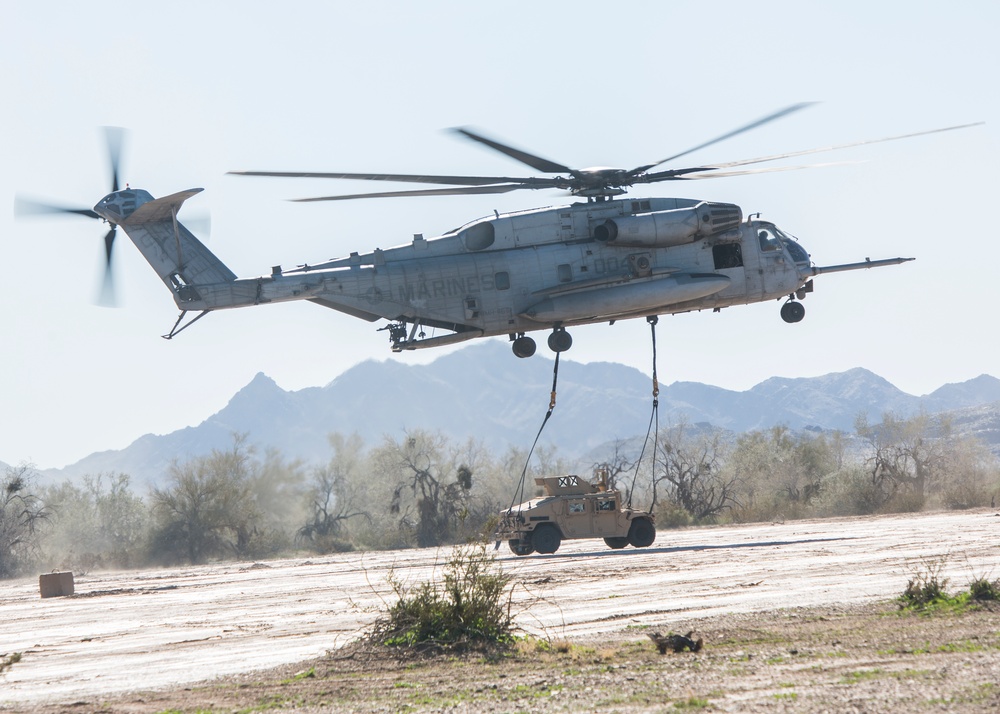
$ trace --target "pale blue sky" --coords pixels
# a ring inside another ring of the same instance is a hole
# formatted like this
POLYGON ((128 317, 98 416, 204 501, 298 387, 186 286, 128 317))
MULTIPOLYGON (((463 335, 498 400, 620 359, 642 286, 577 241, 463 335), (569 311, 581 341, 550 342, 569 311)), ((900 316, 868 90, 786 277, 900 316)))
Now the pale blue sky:
MULTIPOLYGON (((915 395, 987 372, 1000 374, 996 328, 998 235, 995 217, 1000 124, 1000 2, 973 2, 363 2, 6 3, 0 31, 0 193, 11 207, 15 193, 90 207, 110 185, 99 126, 118 125, 130 130, 121 179, 159 196, 195 186, 206 188, 184 211, 212 213, 211 248, 239 275, 408 242, 414 232, 431 236, 488 213, 557 203, 563 199, 549 193, 296 205, 282 199, 365 188, 345 183, 226 177, 226 170, 249 169, 510 174, 524 167, 440 130, 467 124, 540 155, 574 166, 635 166, 683 150, 781 107, 806 100, 820 105, 689 157, 692 162, 731 160, 980 121, 985 127, 848 151, 816 160, 861 160, 852 166, 639 188, 632 195, 677 195, 738 203, 797 235, 819 265, 912 254, 918 261, 900 267, 819 277, 803 323, 786 326, 771 303, 664 319, 659 329, 661 381, 694 380, 742 390, 770 376, 811 376, 865 366, 915 395)), ((368 357, 423 363, 441 353, 430 351, 393 356, 375 326, 305 303, 214 313, 170 343, 161 339, 177 315, 169 295, 124 235, 115 247, 120 310, 94 306, 105 226, 84 219, 16 220, 0 210, 0 301, 4 315, 0 403, 0 460, 60 467, 95 451, 122 448, 145 433, 165 433, 204 420, 261 370, 288 390, 323 384, 368 357)), ((648 327, 634 322, 576 328, 570 359, 619 361, 649 370, 648 327)))

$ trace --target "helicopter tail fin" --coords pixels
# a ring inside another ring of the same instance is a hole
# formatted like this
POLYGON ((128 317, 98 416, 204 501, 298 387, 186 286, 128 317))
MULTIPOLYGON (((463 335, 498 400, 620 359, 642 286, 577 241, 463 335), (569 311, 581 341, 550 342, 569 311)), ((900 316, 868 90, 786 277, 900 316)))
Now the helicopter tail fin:
POLYGON ((185 310, 188 304, 203 302, 198 287, 236 282, 236 275, 182 224, 177 219, 177 212, 185 201, 204 189, 192 189, 142 203, 120 225, 174 296, 176 303, 185 310))

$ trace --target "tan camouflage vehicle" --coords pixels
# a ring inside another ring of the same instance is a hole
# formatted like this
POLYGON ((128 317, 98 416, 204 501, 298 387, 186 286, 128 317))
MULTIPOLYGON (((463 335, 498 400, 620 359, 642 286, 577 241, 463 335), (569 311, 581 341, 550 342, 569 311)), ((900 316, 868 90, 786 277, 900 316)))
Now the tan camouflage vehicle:
POLYGON ((621 549, 628 545, 636 547, 648 547, 654 542, 656 533, 654 515, 649 512, 636 510, 622 505, 620 491, 607 489, 603 478, 595 485, 576 475, 536 478, 535 484, 544 488, 544 495, 501 512, 496 535, 497 541, 506 540, 512 552, 521 557, 532 553, 549 554, 556 552, 563 540, 595 538, 602 538, 611 549, 621 549))

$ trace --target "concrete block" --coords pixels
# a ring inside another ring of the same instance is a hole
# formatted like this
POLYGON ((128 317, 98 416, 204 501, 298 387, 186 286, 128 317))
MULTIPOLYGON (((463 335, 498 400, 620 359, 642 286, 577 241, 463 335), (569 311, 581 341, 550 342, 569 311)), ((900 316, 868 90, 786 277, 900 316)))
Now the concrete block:
POLYGON ((64 596, 73 595, 75 590, 73 573, 69 571, 64 572, 55 572, 43 574, 39 576, 39 585, 41 598, 64 596))

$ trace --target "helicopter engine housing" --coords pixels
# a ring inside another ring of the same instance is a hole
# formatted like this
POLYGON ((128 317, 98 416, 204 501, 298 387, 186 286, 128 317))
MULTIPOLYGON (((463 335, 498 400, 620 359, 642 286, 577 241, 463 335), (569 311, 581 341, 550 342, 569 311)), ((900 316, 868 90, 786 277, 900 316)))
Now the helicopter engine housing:
POLYGON ((742 211, 738 205, 725 203, 701 202, 692 207, 646 213, 605 220, 593 227, 594 239, 613 245, 629 247, 665 247, 682 245, 701 238, 719 234, 738 227, 742 220, 742 211))

